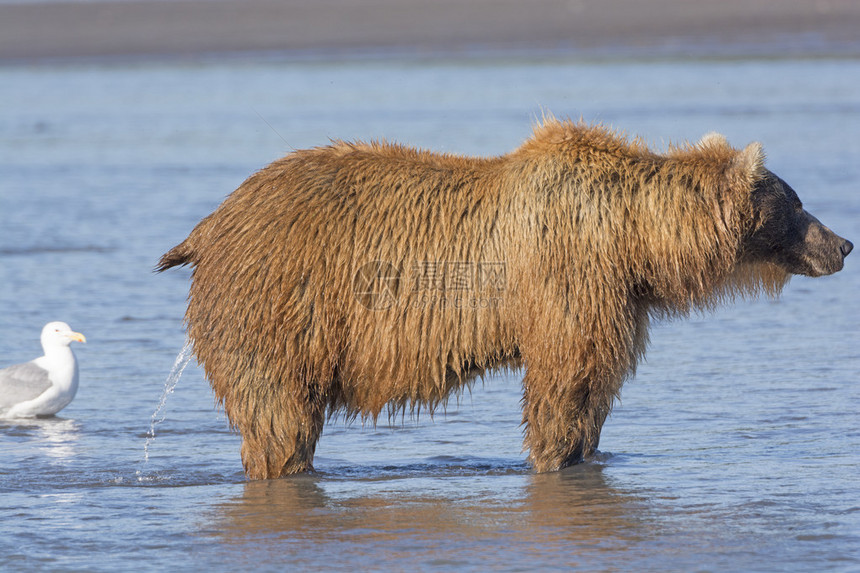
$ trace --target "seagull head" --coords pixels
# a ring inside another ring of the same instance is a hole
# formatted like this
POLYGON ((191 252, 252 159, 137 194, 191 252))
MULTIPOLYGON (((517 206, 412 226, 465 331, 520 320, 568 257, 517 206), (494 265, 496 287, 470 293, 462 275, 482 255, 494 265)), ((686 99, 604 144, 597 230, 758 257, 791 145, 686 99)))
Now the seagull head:
POLYGON ((68 324, 57 321, 46 324, 43 328, 41 335, 41 340, 43 347, 68 346, 74 341, 85 343, 86 339, 83 334, 72 331, 68 324))

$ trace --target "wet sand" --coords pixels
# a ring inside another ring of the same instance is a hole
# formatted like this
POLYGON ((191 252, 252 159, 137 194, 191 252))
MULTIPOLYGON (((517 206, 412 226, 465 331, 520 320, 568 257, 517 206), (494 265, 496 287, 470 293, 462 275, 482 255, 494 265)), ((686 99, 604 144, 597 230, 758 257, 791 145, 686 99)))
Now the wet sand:
POLYGON ((79 58, 127 58, 202 57, 235 54, 271 53, 287 57, 404 56, 558 52, 589 56, 793 56, 860 55, 860 2, 850 0, 582 0, 140 0, 0 4, 0 62, 79 58))

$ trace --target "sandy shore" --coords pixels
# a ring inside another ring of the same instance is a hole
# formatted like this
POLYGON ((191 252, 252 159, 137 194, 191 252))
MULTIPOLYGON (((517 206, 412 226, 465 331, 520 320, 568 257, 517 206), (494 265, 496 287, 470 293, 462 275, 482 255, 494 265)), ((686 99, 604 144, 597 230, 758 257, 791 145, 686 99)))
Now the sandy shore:
POLYGON ((115 57, 178 57, 269 52, 289 56, 412 55, 446 55, 515 52, 560 51, 584 55, 749 56, 860 55, 860 2, 851 0, 124 0, 118 1, 60 2, 0 5, 0 61, 24 61, 48 59, 115 57))

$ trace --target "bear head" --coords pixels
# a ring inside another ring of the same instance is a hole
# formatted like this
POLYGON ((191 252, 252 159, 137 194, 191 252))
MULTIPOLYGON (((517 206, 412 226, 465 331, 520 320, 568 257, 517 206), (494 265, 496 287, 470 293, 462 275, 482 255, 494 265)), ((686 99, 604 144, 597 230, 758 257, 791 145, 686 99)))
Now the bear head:
POLYGON ((753 230, 744 242, 744 253, 748 260, 772 262, 790 273, 814 277, 827 275, 840 271, 843 267, 845 258, 853 248, 852 243, 836 234, 805 210, 797 194, 787 183, 767 169, 763 169, 753 188, 751 198, 754 222, 753 230))

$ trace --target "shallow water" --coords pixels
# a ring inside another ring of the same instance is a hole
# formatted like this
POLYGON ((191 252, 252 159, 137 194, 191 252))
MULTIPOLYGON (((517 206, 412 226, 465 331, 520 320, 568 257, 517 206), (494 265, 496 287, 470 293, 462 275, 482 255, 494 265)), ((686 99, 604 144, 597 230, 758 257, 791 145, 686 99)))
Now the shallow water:
POLYGON ((493 155, 518 146, 544 111, 607 123, 660 147, 717 130, 737 145, 762 140, 772 169, 793 185, 811 212, 855 243, 860 239, 860 62, 847 60, 691 62, 577 62, 561 58, 542 61, 303 63, 250 61, 0 68, 0 320, 0 366, 27 360, 38 353, 38 331, 48 320, 65 320, 88 337, 88 345, 75 347, 82 368, 77 399, 55 419, 0 422, 0 569, 90 570, 196 568, 431 570, 816 570, 847 571, 860 569, 860 497, 857 490, 860 345, 857 264, 852 254, 843 273, 817 280, 795 278, 780 300, 742 301, 709 315, 654 327, 648 357, 604 427, 599 460, 552 474, 531 474, 521 450, 518 374, 492 376, 431 417, 328 425, 318 448, 316 476, 246 483, 239 460, 239 444, 193 362, 166 401, 145 458, 144 447, 168 374, 184 343, 182 320, 189 275, 187 269, 153 276, 153 264, 250 173, 293 148, 324 144, 331 138, 385 138, 450 152, 493 155))

